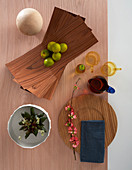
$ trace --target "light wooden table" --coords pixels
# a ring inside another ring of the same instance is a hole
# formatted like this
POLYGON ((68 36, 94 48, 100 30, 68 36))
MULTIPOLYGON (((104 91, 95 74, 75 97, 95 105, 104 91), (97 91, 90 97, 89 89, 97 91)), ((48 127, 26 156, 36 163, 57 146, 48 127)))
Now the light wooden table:
MULTIPOLYGON (((96 74, 100 74, 100 67, 107 59, 107 0, 1 0, 0 3, 0 69, 0 96, 1 94, 0 103, 0 170, 87 170, 107 170, 107 149, 105 156, 105 163, 101 164, 81 163, 79 155, 77 153, 77 161, 74 161, 73 153, 64 143, 60 137, 58 133, 58 116, 60 111, 62 107, 69 99, 71 95, 73 86, 78 77, 73 74, 75 67, 78 63, 84 63, 84 57, 87 52, 91 50, 97 51, 101 56, 101 60, 100 64, 96 67, 94 72, 92 75, 88 69, 85 74, 81 75, 81 79, 80 84, 81 89, 76 93, 76 96, 80 94, 86 93, 90 93, 87 89, 87 80, 91 77, 96 74), (5 66, 6 63, 20 56, 34 47, 39 44, 42 40, 47 28, 49 22, 51 17, 54 6, 60 7, 80 15, 86 17, 86 22, 90 28, 91 27, 99 42, 72 62, 68 64, 65 70, 52 100, 50 101, 43 99, 38 99, 33 95, 26 92, 20 89, 16 83, 12 81, 12 76, 8 70, 5 66), (49 137, 46 142, 42 144, 38 147, 34 149, 23 149, 16 145, 9 137, 7 131, 7 123, 10 116, 17 107, 23 104, 27 104, 28 103, 39 105, 47 110, 51 119, 52 123, 52 128, 51 133, 49 137), (16 27, 15 20, 17 15, 20 10, 27 7, 31 7, 36 9, 42 14, 44 22, 43 29, 38 35, 30 37, 22 34, 18 31, 16 27)), ((107 95, 103 93, 102 97, 107 99, 107 95)))

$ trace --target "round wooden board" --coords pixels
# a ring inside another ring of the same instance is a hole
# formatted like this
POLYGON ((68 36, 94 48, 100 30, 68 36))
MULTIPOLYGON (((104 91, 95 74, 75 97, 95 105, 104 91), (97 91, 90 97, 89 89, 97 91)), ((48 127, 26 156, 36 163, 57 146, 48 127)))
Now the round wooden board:
MULTIPOLYGON (((77 118, 78 119, 74 120, 74 126, 77 127, 78 131, 78 136, 80 141, 81 131, 81 121, 84 120, 104 120, 105 122, 105 147, 107 147, 113 140, 115 136, 117 129, 117 118, 115 112, 109 103, 103 99, 99 97, 92 95, 82 95, 75 98, 73 98, 73 107, 75 112, 77 116, 77 118)), ((67 113, 65 110, 65 106, 66 106, 71 102, 69 101, 62 109, 60 113, 58 121, 58 125, 59 133, 65 143, 68 147, 72 148, 70 141, 69 143, 70 136, 67 131, 67 127, 64 125, 66 122, 68 118, 67 113)), ((80 144, 76 149, 77 152, 80 153, 80 144)))

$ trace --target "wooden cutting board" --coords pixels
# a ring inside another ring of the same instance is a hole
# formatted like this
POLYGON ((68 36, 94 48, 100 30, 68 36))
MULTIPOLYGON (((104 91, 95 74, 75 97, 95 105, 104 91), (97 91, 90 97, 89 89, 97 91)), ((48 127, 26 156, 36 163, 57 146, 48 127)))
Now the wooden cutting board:
MULTIPOLYGON (((76 128, 77 126, 78 132, 77 134, 81 143, 81 137, 80 139, 81 133, 81 121, 84 120, 104 120, 105 122, 105 147, 109 146, 110 144, 113 140, 116 134, 117 130, 117 118, 115 112, 110 104, 105 100, 99 97, 92 95, 82 95, 75 98, 73 98, 73 106, 76 116, 77 114, 77 119, 73 121, 73 122, 76 128)), ((66 128, 65 124, 68 119, 68 115, 67 117, 68 112, 64 110, 66 105, 70 104, 70 100, 62 109, 59 116, 58 123, 58 127, 59 133, 65 143, 68 147, 72 148, 70 141, 69 143, 70 135, 67 131, 67 126, 66 128)), ((80 153, 80 144, 76 149, 76 151, 80 153)))

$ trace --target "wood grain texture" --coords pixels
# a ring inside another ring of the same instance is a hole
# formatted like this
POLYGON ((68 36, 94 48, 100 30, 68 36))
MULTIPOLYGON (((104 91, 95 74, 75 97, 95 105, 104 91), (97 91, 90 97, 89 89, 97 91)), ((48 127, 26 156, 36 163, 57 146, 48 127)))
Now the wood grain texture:
MULTIPOLYGON (((79 154, 77 154, 77 161, 74 161, 73 154, 70 148, 65 145, 58 132, 58 118, 60 111, 65 103, 70 99, 73 86, 79 75, 74 75, 76 65, 80 63, 85 63, 85 55, 90 51, 97 51, 101 57, 100 63, 93 69, 95 70, 93 74, 90 73, 89 67, 87 67, 87 72, 81 75, 81 80, 79 84, 80 90, 76 92, 76 96, 86 93, 87 94, 92 93, 87 88, 87 80, 95 75, 100 74, 100 66, 107 61, 107 51, 108 53, 107 44, 107 0, 48 0, 20 0, 22 1, 14 0, 0 0, 0 46, 1 52, 0 59, 0 92, 1 96, 0 103, 0 112, 1 116, 0 123, 0 132, 1 136, 0 141, 0 170, 69 170, 107 170, 107 149, 105 153, 105 162, 102 164, 81 163, 79 154), (54 7, 56 6, 67 10, 85 17, 86 18, 86 22, 92 30, 99 41, 98 43, 67 65, 60 80, 53 97, 51 101, 44 99, 39 99, 33 95, 21 89, 12 79, 13 78, 9 71, 5 66, 5 64, 17 58, 35 47, 43 41, 43 36, 47 29, 54 7), (32 150, 27 149, 23 149, 16 145, 9 137, 7 131, 7 123, 10 116, 17 107, 23 104, 27 104, 29 103, 39 105, 47 110, 51 119, 51 127, 52 125, 51 133, 47 141, 38 147, 32 150), (37 35, 32 37, 21 34, 17 29, 15 23, 16 17, 19 11, 27 7, 32 7, 36 9, 41 13, 44 20, 43 30, 37 35)), ((99 95, 102 98, 107 99, 107 93, 99 95)))
MULTIPOLYGON (((93 95, 82 95, 72 99, 74 111, 77 116, 77 119, 73 121, 75 128, 76 126, 78 130, 78 134, 77 135, 79 139, 79 140, 81 144, 81 121, 86 120, 104 120, 105 122, 105 147, 108 147, 113 140, 116 134, 117 130, 117 118, 115 113, 113 109, 105 100, 93 95)), ((70 141, 69 143, 70 136, 67 131, 67 127, 64 127, 64 125, 67 121, 68 119, 68 115, 67 117, 68 112, 66 111, 65 110, 65 106, 69 105, 71 103, 71 99, 63 108, 60 113, 58 120, 58 127, 59 133, 65 143, 68 147, 72 148, 70 141)), ((77 152, 80 153, 80 144, 76 149, 77 152)))
POLYGON ((59 82, 58 74, 60 78, 67 64, 70 62, 80 54, 93 45, 98 42, 97 40, 91 31, 91 29, 84 23, 84 19, 81 17, 71 13, 59 8, 55 7, 52 15, 51 20, 45 35, 42 43, 27 53, 16 59, 6 64, 8 68, 11 72, 15 78, 18 83, 25 89, 26 89, 37 96, 41 98, 45 98, 45 94, 47 99, 51 99, 52 98, 56 87, 59 82), (46 49, 48 44, 50 41, 54 41, 60 43, 64 42, 68 45, 68 49, 65 54, 64 52, 62 55, 62 59, 54 64, 53 66, 48 68, 44 66, 43 61, 43 60, 40 55, 42 49, 46 49), (54 87, 53 90, 52 89, 51 91, 50 86, 54 87))

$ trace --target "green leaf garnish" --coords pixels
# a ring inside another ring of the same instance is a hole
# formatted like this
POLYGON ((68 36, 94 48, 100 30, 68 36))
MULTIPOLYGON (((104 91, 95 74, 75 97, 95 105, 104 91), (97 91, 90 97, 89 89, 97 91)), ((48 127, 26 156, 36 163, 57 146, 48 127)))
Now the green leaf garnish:
POLYGON ((48 117, 41 117, 40 120, 41 125, 47 118, 48 117))
POLYGON ((38 133, 38 129, 34 129, 33 133, 36 137, 38 133))
POLYGON ((35 112, 33 107, 31 107, 30 110, 32 116, 35 116, 35 112))
POLYGON ((24 118, 30 119, 31 117, 31 115, 29 113, 25 112, 24 116, 26 117, 24 118))
POLYGON ((25 137, 25 139, 27 139, 31 133, 29 132, 31 131, 27 131, 25 137))
POLYGON ((23 126, 18 130, 25 130, 26 128, 27 127, 23 126))
POLYGON ((21 113, 22 117, 24 118, 25 117, 25 113, 21 113))
POLYGON ((44 132, 46 133, 47 132, 44 126, 43 128, 44 132))
POLYGON ((21 122, 20 120, 19 125, 23 125, 22 120, 21 122))
POLYGON ((39 117, 39 118, 44 116, 44 113, 40 114, 38 114, 37 117, 39 117))

